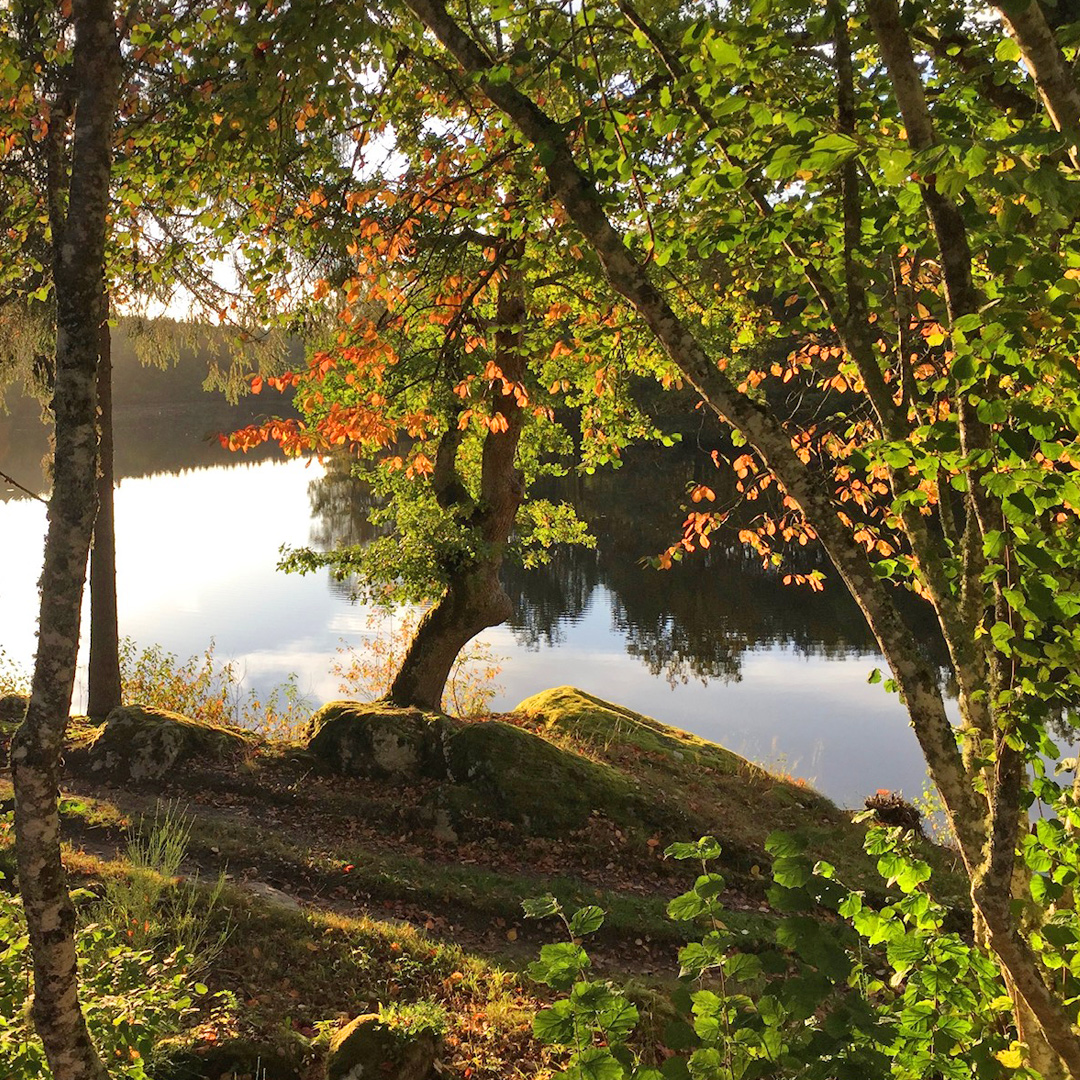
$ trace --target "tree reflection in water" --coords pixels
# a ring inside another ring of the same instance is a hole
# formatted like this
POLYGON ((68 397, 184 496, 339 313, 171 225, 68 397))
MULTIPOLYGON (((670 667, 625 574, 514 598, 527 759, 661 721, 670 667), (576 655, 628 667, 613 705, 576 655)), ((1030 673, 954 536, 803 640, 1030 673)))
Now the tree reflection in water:
MULTIPOLYGON (((795 549, 783 570, 763 568, 761 558, 736 539, 736 524, 714 534, 711 548, 691 554, 667 572, 654 569, 642 561, 666 548, 680 532, 680 506, 689 483, 701 481, 702 455, 686 451, 640 450, 619 471, 563 478, 538 494, 572 503, 597 540, 596 549, 565 547, 555 550, 547 564, 528 570, 508 560, 503 569, 504 585, 516 608, 510 625, 518 644, 535 649, 559 644, 566 627, 580 621, 593 601, 606 593, 612 610, 612 632, 624 638, 627 653, 640 659, 652 674, 674 684, 691 680, 739 682, 744 653, 776 644, 808 657, 874 656, 877 647, 860 612, 819 551, 812 547, 795 549), (828 578, 824 592, 782 584, 783 573, 821 569, 828 578)), ((311 545, 319 549, 365 543, 376 534, 367 517, 373 503, 368 489, 349 475, 348 460, 328 461, 326 475, 310 484, 311 545)), ((908 614, 945 669, 932 622, 914 600, 908 614)), ((748 519, 763 508, 758 504, 745 504, 732 517, 748 519)), ((710 485, 717 489, 722 475, 706 459, 710 485)), ((336 592, 349 596, 354 586, 348 580, 332 584, 336 592)))

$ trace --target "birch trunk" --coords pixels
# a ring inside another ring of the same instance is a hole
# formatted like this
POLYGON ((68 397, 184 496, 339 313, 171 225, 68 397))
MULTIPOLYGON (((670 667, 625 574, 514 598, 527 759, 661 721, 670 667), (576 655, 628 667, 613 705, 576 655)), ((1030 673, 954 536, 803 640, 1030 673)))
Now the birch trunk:
POLYGON ((74 59, 75 124, 66 212, 61 235, 52 237, 57 301, 57 354, 54 408, 56 434, 54 475, 42 576, 38 649, 27 716, 13 739, 11 759, 15 796, 16 854, 33 959, 34 983, 33 1017, 55 1080, 106 1080, 107 1074, 89 1038, 79 1003, 74 939, 74 914, 61 861, 57 799, 61 752, 71 704, 79 639, 81 601, 96 504, 95 382, 100 328, 103 321, 105 221, 109 196, 111 143, 120 74, 111 0, 75 0, 73 9, 76 37, 74 59))

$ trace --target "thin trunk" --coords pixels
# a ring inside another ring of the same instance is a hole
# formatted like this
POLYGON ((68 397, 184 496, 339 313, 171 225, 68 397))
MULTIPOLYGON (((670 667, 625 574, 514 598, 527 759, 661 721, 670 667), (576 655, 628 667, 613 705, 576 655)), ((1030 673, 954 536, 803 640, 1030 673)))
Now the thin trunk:
POLYGON ((54 406, 56 440, 54 476, 42 575, 38 649, 27 715, 12 741, 11 762, 15 794, 16 849, 20 885, 33 955, 34 983, 33 1017, 55 1080, 107 1080, 106 1072, 90 1040, 79 1004, 73 910, 61 861, 57 799, 61 755, 71 702, 79 640, 81 600, 95 511, 96 477, 95 382, 103 307, 105 222, 110 184, 110 151, 120 73, 111 0, 75 0, 74 90, 76 103, 75 127, 66 214, 61 234, 52 236, 57 302, 57 355, 54 406))
MULTIPOLYGON (((483 444, 479 502, 467 522, 479 538, 478 553, 470 561, 449 568, 447 590, 421 621, 387 697, 396 704, 439 711, 447 681, 458 654, 475 635, 510 618, 514 608, 499 580, 504 548, 511 534, 524 491, 523 477, 516 465, 517 448, 527 415, 518 397, 525 369, 521 348, 525 309, 524 284, 519 263, 524 243, 514 240, 498 289, 495 342, 495 363, 501 374, 493 383, 492 422, 483 444)), ((441 440, 433 478, 441 504, 457 503, 464 490, 457 478, 454 462, 462 437, 452 429, 441 440)))
MULTIPOLYGON (((988 728, 995 732, 996 756, 988 847, 971 874, 973 904, 986 925, 990 945, 1006 969, 1019 1023, 1026 1024, 1026 1038, 1036 1061, 1060 1059, 1056 1072, 1067 1071, 1080 1079, 1080 1044, 1062 1007, 1043 979, 1037 958, 1018 925, 1011 909, 1024 765, 1019 752, 1012 749, 982 707, 972 725, 981 735, 988 728)), ((907 133, 908 143, 919 152, 934 146, 936 137, 923 85, 895 0, 867 0, 867 11, 887 67, 907 133)), ((981 300, 973 279, 971 254, 965 223, 959 207, 929 179, 922 186, 923 201, 930 217, 941 260, 950 320, 978 312, 981 300)), ((981 470, 973 467, 970 478, 971 518, 977 522, 982 537, 1002 528, 1003 516, 999 502, 982 483, 981 470)), ((991 449, 990 429, 977 416, 971 401, 961 399, 958 420, 961 445, 965 453, 991 449)), ((988 655, 986 665, 956 665, 964 702, 971 700, 968 688, 975 676, 983 674, 991 693, 1007 688, 1007 679, 993 653, 988 655)), ((1018 16, 1020 27, 1047 27, 1036 2, 1018 16)), ((1009 611, 995 582, 996 619, 1007 621, 1009 611)), ((1071 126, 1055 115, 1056 126, 1070 134, 1075 131, 1075 107, 1071 126)), ((970 651, 970 637, 954 637, 970 651)), ((1070 75, 1073 96, 1077 92, 1070 75)))
MULTIPOLYGON (((100 327, 99 362, 97 376, 97 399, 99 426, 99 459, 97 493, 98 505, 94 528, 90 568, 90 636, 87 714, 94 719, 103 719, 121 703, 121 691, 116 583, 116 560, 114 514, 114 474, 111 335, 107 317, 100 327)), ((106 296, 105 312, 108 316, 108 300, 106 296)))

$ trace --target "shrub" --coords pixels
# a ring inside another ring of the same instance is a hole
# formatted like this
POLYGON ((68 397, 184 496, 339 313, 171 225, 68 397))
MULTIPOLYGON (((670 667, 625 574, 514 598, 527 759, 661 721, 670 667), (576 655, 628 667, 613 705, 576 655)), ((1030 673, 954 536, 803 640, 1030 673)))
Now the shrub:
MULTIPOLYGON (((156 1042, 179 1029, 195 1008, 195 1001, 209 992, 192 977, 196 958, 181 945, 162 955, 150 949, 134 947, 121 929, 105 921, 80 924, 76 934, 82 1003, 90 1034, 114 1076, 136 1080, 149 1080, 145 1065, 156 1042)), ((0 877, 0 1073, 11 1080, 44 1080, 51 1075, 30 1018, 31 962, 24 914, 19 899, 9 891, 10 885, 0 877)), ((91 894, 81 891, 75 899, 88 898, 91 894)), ((2 825, 10 827, 10 814, 2 825)))
POLYGON ((590 959, 580 940, 603 925, 603 912, 590 906, 568 916, 551 895, 524 904, 527 917, 560 916, 571 940, 543 947, 530 975, 565 995, 534 1019, 537 1038, 572 1050, 566 1076, 579 1080, 749 1080, 760 1077, 836 1080, 889 1076, 898 1080, 959 1080, 1030 1077, 1012 1023, 1011 1002, 994 963, 956 932, 946 929, 947 912, 927 891, 930 868, 916 853, 914 838, 904 829, 873 826, 865 844, 894 895, 877 907, 862 893, 842 886, 828 862, 811 863, 794 837, 774 833, 766 844, 774 859, 770 903, 780 914, 773 947, 752 954, 741 950, 724 922, 724 878, 711 867, 722 851, 714 837, 669 846, 667 856, 701 864, 692 888, 669 903, 668 915, 693 934, 678 956, 682 973, 669 1001, 677 1018, 667 1028, 660 1069, 644 1063, 630 1040, 638 1019, 637 1009, 617 986, 590 977, 590 959))
MULTIPOLYGON (((389 690, 415 632, 419 617, 417 610, 401 609, 391 613, 379 610, 368 616, 368 627, 371 632, 358 648, 343 642, 338 651, 341 658, 333 663, 330 670, 339 680, 339 691, 362 701, 371 701, 383 697, 389 690)), ((456 657, 444 691, 442 706, 445 711, 461 717, 474 717, 488 714, 491 700, 503 689, 497 681, 503 658, 495 656, 487 642, 476 639, 467 645, 456 657)))
POLYGON ((183 661, 157 644, 139 650, 131 638, 124 638, 121 647, 121 681, 124 701, 173 711, 210 724, 241 727, 269 738, 296 738, 310 717, 311 703, 300 693, 295 675, 290 675, 286 683, 275 686, 264 700, 253 687, 244 691, 242 676, 233 662, 221 663, 216 659, 213 639, 203 654, 183 661))

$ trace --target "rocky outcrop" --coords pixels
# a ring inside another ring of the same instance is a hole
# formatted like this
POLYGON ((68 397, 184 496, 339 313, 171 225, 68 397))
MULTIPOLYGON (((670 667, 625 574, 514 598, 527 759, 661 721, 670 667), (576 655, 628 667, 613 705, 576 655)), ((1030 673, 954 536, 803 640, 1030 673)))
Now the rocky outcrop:
POLYGON ((103 724, 88 731, 64 756, 70 771, 106 775, 110 780, 137 781, 160 779, 179 767, 199 767, 229 760, 247 753, 257 741, 254 735, 237 730, 205 724, 172 712, 143 706, 121 706, 110 713, 103 724))
POLYGON ((259 1078, 257 1080, 300 1080, 302 1069, 301 1056, 285 1054, 280 1049, 240 1038, 191 1046, 175 1047, 166 1042, 157 1047, 148 1071, 153 1080, 237 1080, 241 1077, 259 1078))
POLYGON ((620 771, 506 722, 494 720, 469 722, 380 703, 368 704, 335 702, 321 708, 311 720, 308 750, 337 773, 362 778, 436 781, 426 799, 434 820, 448 837, 467 819, 484 818, 513 823, 533 834, 554 836, 583 827, 594 812, 632 825, 641 824, 651 816, 643 798, 620 771))

